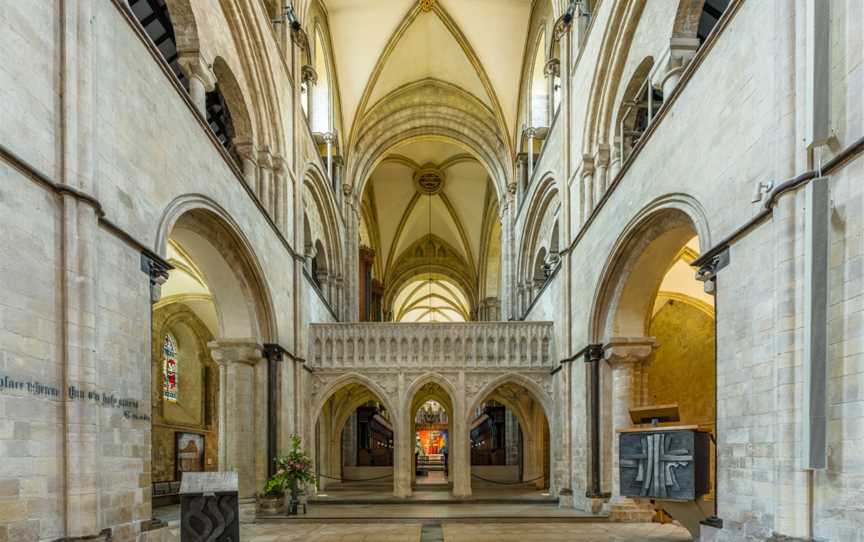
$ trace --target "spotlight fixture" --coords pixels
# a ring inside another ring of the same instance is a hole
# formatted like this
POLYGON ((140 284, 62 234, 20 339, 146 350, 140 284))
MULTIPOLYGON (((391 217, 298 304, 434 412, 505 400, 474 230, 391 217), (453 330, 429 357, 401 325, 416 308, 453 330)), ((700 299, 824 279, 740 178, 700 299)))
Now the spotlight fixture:
POLYGON ((578 0, 571 0, 562 18, 565 24, 569 24, 572 22, 577 6, 578 0))
POLYGON ((297 17, 292 4, 288 4, 285 8, 282 19, 273 19, 273 23, 282 23, 287 21, 292 31, 296 32, 301 29, 301 24, 297 17))
POLYGON ((569 25, 577 14, 577 9, 580 16, 589 14, 587 6, 583 0, 570 0, 570 1, 564 13, 561 18, 565 25, 569 25))

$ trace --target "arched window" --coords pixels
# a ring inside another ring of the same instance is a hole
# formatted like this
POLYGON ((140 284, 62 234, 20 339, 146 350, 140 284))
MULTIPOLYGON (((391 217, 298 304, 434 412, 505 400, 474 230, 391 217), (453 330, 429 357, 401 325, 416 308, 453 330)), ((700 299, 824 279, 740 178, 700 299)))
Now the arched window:
POLYGON ((705 0, 703 6, 698 25, 697 36, 701 45, 705 41, 724 12, 728 6, 730 0, 705 0))
MULTIPOLYGON (((213 91, 206 94, 206 99, 207 121, 210 128, 223 146, 230 151, 232 150, 232 142, 235 136, 233 125, 229 111, 225 103, 225 99, 220 90, 218 84, 213 91)), ((239 162, 239 158, 235 156, 235 160, 239 162)))
POLYGON ((314 68, 318 79, 313 88, 311 128, 313 132, 326 133, 331 131, 331 93, 329 73, 327 58, 327 51, 324 46, 324 39, 319 28, 315 31, 314 68))
POLYGON ((651 75, 654 62, 652 57, 647 57, 637 67, 625 91, 621 105, 619 109, 616 131, 616 143, 621 146, 619 152, 622 158, 622 162, 626 161, 633 149, 637 144, 659 110, 664 98, 662 90, 653 83, 651 75))
POLYGON ((545 32, 541 32, 535 47, 535 53, 532 67, 529 92, 530 99, 528 116, 529 124, 529 128, 548 127, 549 98, 546 75, 545 74, 545 57, 544 52, 545 32))
POLYGON ((158 49, 182 85, 188 90, 189 82, 178 62, 178 52, 174 28, 165 0, 129 0, 130 9, 154 44, 158 49))
POLYGON ((163 400, 170 402, 177 402, 179 394, 178 377, 178 364, 176 342, 170 334, 166 334, 164 338, 162 351, 163 355, 163 400))

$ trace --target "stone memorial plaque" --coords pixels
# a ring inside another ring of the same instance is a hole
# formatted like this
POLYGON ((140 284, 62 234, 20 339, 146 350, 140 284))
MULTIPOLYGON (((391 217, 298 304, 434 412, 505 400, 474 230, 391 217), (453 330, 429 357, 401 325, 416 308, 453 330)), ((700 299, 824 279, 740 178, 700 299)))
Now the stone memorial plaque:
POLYGON ((655 428, 642 431, 632 431, 624 432, 619 435, 619 462, 621 494, 630 497, 676 500, 694 500, 708 491, 708 434, 693 430, 659 430, 655 428))
POLYGON ((183 474, 180 492, 181 502, 181 542, 211 541, 218 542, 239 542, 239 522, 238 477, 236 471, 228 472, 188 472, 183 474))

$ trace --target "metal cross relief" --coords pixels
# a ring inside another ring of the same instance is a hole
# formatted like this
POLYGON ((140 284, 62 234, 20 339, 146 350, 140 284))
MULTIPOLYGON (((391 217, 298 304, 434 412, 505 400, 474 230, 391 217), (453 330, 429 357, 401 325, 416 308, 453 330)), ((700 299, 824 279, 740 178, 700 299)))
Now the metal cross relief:
POLYGON ((641 453, 621 455, 621 467, 638 469, 635 481, 642 483, 641 496, 668 497, 669 487, 676 491, 681 490, 675 474, 676 469, 685 467, 694 459, 691 451, 684 449, 670 449, 672 441, 671 435, 658 433, 641 436, 641 453))

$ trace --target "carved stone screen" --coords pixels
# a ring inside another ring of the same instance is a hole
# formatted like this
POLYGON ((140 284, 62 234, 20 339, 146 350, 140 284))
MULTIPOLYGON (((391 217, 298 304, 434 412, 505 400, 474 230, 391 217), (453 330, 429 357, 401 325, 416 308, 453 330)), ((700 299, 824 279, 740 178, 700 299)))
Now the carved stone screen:
POLYGON ((694 500, 708 491, 708 434, 691 430, 664 431, 647 430, 643 432, 633 432, 621 433, 619 437, 620 473, 621 492, 623 496, 676 500, 694 500))

